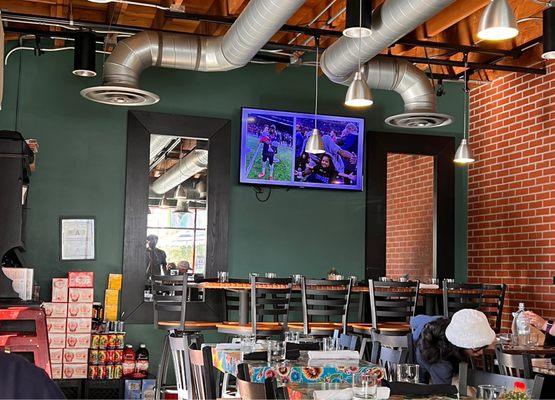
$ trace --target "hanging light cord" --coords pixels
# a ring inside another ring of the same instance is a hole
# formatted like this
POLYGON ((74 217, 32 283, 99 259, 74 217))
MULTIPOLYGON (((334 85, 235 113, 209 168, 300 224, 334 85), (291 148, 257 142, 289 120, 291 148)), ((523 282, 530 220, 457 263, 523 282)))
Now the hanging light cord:
POLYGON ((316 54, 315 75, 315 99, 314 120, 314 127, 316 130, 317 126, 318 104, 318 83, 319 78, 318 74, 319 62, 319 37, 315 35, 316 54))
POLYGON ((361 69, 361 53, 362 33, 362 4, 363 0, 359 0, 359 30, 358 51, 358 69, 359 73, 361 69))
POLYGON ((465 60, 464 83, 464 92, 465 96, 464 101, 464 112, 463 119, 464 125, 463 138, 468 139, 468 120, 467 122, 468 117, 467 117, 469 97, 468 78, 467 74, 468 72, 468 56, 469 55, 465 54, 465 60))
POLYGON ((20 94, 21 79, 22 67, 22 53, 20 53, 18 71, 17 89, 16 98, 15 122, 14 127, 14 129, 17 133, 18 129, 19 112, 20 94))

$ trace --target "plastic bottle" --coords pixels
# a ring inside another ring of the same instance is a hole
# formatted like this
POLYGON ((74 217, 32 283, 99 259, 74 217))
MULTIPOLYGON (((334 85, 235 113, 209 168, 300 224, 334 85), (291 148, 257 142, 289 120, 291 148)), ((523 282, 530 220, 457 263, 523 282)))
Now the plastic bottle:
POLYGON ((530 322, 528 318, 524 314, 525 309, 524 307, 524 303, 519 303, 519 307, 517 311, 513 315, 512 332, 516 337, 516 344, 520 346, 524 346, 528 344, 530 335, 530 322))
POLYGON ((133 375, 135 371, 135 365, 136 359, 135 352, 131 344, 127 344, 123 352, 122 368, 124 377, 129 377, 133 375))
POLYGON ((136 373, 142 377, 147 377, 148 373, 149 361, 149 353, 147 349, 145 344, 140 344, 139 347, 135 353, 135 367, 136 373))

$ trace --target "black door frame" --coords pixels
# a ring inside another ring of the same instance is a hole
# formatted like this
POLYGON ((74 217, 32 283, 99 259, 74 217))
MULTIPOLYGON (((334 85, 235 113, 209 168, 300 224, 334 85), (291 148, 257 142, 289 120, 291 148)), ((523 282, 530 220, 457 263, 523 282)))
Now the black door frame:
MULTIPOLYGON (((180 115, 141 111, 128 111, 124 231, 123 268, 124 284, 122 288, 122 319, 134 323, 152 323, 152 303, 144 303, 143 299, 145 282, 143 273, 137 273, 138 269, 146 268, 147 257, 145 244, 147 224, 147 215, 149 184, 149 155, 150 135, 154 134, 205 139, 209 140, 208 169, 208 211, 207 234, 206 277, 215 277, 218 270, 228 270, 228 231, 230 184, 231 122, 226 119, 180 115)), ((221 309, 205 301, 188 308, 193 319, 195 314, 202 315, 204 320, 218 319, 221 309)))
POLYGON ((374 279, 386 275, 386 244, 387 182, 387 153, 396 153, 434 156, 434 203, 433 222, 434 226, 433 235, 434 260, 436 267, 436 277, 441 279, 454 277, 455 269, 455 187, 454 183, 455 175, 455 169, 453 161, 455 150, 455 137, 412 134, 388 133, 372 133, 367 136, 367 161, 366 226, 365 279, 374 279))

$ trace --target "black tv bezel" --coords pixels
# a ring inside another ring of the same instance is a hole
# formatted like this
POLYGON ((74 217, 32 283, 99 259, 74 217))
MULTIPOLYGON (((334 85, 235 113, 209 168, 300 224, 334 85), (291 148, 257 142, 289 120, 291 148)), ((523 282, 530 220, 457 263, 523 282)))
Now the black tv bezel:
POLYGON ((262 108, 246 106, 242 106, 240 110, 240 123, 238 139, 239 144, 238 163, 238 175, 237 180, 239 185, 264 188, 283 188, 287 190, 297 189, 304 190, 308 190, 340 192, 349 192, 358 193, 365 192, 366 188, 366 155, 367 151, 366 124, 366 117, 354 117, 350 115, 325 114, 319 113, 318 116, 332 117, 349 118, 362 120, 364 125, 363 130, 363 142, 362 149, 363 153, 361 173, 362 171, 362 187, 359 189, 353 189, 325 187, 302 186, 287 184, 270 184, 264 183, 242 182, 241 177, 242 148, 243 124, 243 110, 247 109, 265 111, 270 111, 296 113, 310 115, 310 112, 306 112, 278 109, 262 108))

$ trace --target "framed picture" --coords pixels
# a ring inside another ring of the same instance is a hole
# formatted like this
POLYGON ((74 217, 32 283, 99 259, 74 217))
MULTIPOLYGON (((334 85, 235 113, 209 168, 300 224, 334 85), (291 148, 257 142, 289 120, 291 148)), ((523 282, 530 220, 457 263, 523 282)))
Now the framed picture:
POLYGON ((95 245, 95 219, 92 217, 60 217, 60 259, 63 261, 90 261, 95 260, 95 256, 96 250, 95 245))

